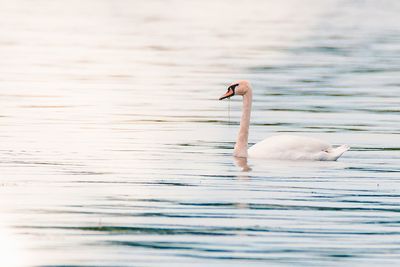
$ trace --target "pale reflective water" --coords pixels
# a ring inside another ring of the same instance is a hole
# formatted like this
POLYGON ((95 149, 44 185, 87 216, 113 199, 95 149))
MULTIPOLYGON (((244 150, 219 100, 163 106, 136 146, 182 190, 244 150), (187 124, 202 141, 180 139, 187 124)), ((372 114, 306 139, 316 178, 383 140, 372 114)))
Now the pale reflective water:
POLYGON ((400 5, 398 1, 188 1, 40 1, 3 1, 0 16, 2 28, 0 35, 0 194, 2 267, 20 261, 22 266, 378 266, 400 264, 400 138, 400 80, 400 5), (304 162, 248 161, 251 171, 245 173, 231 155, 240 116, 240 98, 229 101, 220 102, 216 100, 225 90, 227 84, 237 79, 249 79, 253 84, 255 94, 250 139, 253 143, 278 132, 292 132, 326 139, 335 144, 348 144, 353 148, 337 162, 304 162))

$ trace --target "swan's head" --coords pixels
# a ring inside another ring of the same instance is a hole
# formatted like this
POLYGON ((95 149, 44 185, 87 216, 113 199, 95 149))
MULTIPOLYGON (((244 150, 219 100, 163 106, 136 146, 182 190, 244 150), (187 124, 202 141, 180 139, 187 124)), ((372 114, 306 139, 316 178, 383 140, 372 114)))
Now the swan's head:
POLYGON ((229 86, 226 93, 222 96, 218 99, 220 100, 224 100, 223 99, 229 98, 235 95, 245 95, 250 89, 250 84, 248 81, 242 80, 243 81, 238 81, 231 84, 229 86))

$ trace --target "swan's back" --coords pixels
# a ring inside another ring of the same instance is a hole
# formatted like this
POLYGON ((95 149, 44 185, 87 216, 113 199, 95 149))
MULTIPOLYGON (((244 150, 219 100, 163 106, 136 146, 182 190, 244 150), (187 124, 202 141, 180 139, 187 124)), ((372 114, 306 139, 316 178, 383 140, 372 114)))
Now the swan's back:
POLYGON ((330 144, 318 139, 308 137, 292 135, 276 135, 268 138, 252 146, 248 151, 249 157, 258 158, 276 159, 295 160, 335 160, 348 150, 348 146, 342 146, 334 149, 330 144))

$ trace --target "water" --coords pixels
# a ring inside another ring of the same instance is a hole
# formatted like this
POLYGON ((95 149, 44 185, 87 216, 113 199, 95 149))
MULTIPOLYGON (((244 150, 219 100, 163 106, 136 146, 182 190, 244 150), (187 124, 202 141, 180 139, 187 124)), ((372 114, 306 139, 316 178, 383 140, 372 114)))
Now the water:
POLYGON ((1 266, 82 266, 373 266, 395 265, 400 262, 400 198, 399 111, 400 37, 398 1, 208 1, 79 1, 19 1, 2 2, 0 45, 0 164, 1 266), (248 161, 251 171, 245 172, 231 156, 240 116, 240 98, 231 99, 230 119, 228 113, 228 101, 216 101, 229 83, 238 79, 248 79, 253 83, 254 97, 250 142, 254 143, 272 134, 292 132, 325 139, 335 144, 348 144, 353 148, 337 162, 306 162, 248 161))

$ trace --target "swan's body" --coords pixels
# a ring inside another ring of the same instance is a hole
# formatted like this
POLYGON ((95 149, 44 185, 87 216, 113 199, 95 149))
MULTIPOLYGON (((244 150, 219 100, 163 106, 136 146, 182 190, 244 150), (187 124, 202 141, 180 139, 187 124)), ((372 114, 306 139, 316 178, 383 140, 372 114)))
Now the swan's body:
POLYGON ((248 151, 248 156, 252 158, 278 159, 287 160, 318 160, 322 161, 329 160, 333 161, 338 159, 343 153, 349 149, 349 147, 345 145, 335 148, 333 148, 330 144, 318 139, 308 137, 292 135, 278 135, 267 138, 251 147, 248 151))
POLYGON ((302 136, 290 135, 279 135, 270 137, 254 145, 248 150, 248 136, 250 120, 252 100, 252 90, 249 83, 246 81, 239 81, 239 82, 232 84, 228 89, 227 93, 220 98, 219 100, 230 97, 236 94, 243 95, 243 111, 241 120, 239 133, 237 139, 234 150, 234 156, 245 158, 249 157, 254 158, 274 159, 285 160, 308 160, 331 161, 335 161, 345 152, 349 149, 349 146, 344 145, 334 148, 328 143, 319 139, 302 136))

